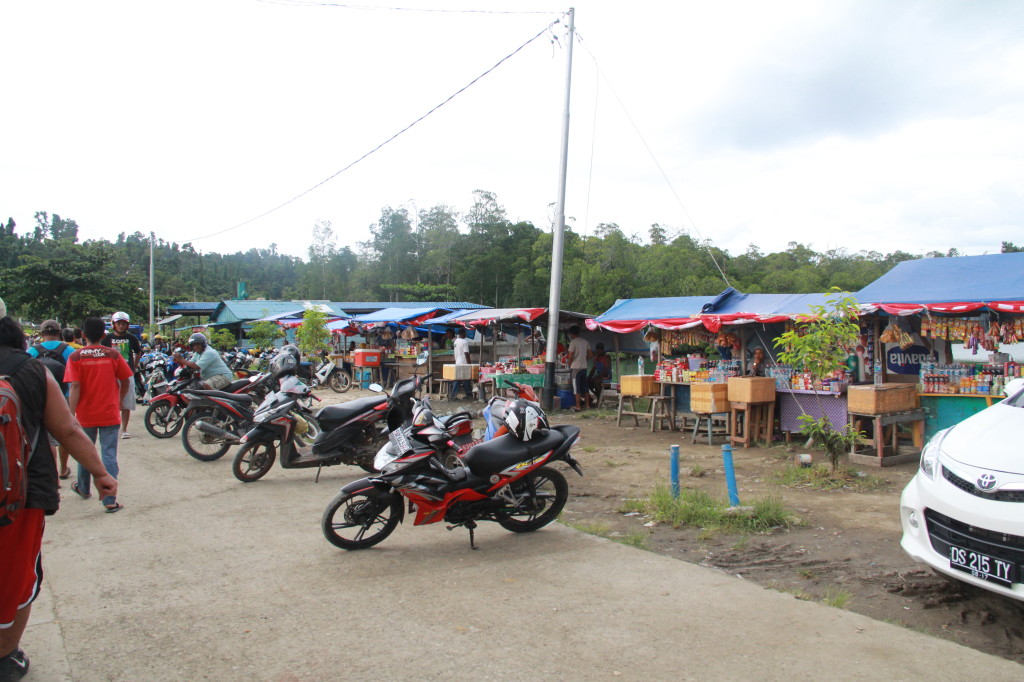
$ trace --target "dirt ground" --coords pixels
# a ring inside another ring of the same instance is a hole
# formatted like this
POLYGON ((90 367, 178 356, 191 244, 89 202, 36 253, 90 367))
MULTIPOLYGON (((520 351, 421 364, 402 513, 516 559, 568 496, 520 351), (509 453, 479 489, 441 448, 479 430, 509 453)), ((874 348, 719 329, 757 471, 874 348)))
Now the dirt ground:
POLYGON ((650 518, 620 511, 625 500, 649 495, 656 485, 670 485, 670 444, 680 444, 680 483, 683 488, 702 489, 723 500, 728 498, 720 445, 690 445, 690 433, 650 431, 648 423, 616 427, 614 410, 575 413, 558 411, 553 416, 553 423, 574 423, 582 427, 582 441, 574 450, 584 469, 585 477, 570 476, 571 498, 561 519, 570 525, 599 528, 612 539, 650 532, 646 545, 650 551, 693 563, 713 567, 772 589, 791 593, 797 598, 821 601, 848 591, 846 608, 873 618, 908 627, 1019 662, 1024 662, 1024 604, 947 580, 911 560, 899 546, 901 531, 898 510, 900 492, 916 471, 917 463, 884 468, 860 467, 865 473, 886 479, 880 491, 858 492, 851 490, 825 491, 781 486, 773 481, 774 473, 790 465, 798 449, 781 444, 768 448, 734 448, 734 463, 741 504, 771 493, 782 497, 787 508, 800 519, 800 525, 763 535, 719 535, 708 537, 697 528, 675 528, 653 523, 650 518))

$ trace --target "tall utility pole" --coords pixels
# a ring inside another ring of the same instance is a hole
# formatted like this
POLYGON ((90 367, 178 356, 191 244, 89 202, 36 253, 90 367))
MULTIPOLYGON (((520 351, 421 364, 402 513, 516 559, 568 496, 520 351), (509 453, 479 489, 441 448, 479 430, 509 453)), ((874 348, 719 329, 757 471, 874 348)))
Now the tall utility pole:
POLYGON ((155 235, 151 230, 150 249, 149 282, 149 327, 148 331, 151 336, 154 332, 154 243, 155 235))
POLYGON ((562 276, 562 266, 564 242, 565 206, 570 109, 570 101, 573 45, 574 41, 574 8, 569 8, 568 13, 567 55, 564 102, 559 177, 555 222, 553 229, 552 264, 551 268, 545 372, 545 390, 543 396, 543 408, 549 411, 553 408, 556 385, 555 374, 557 359, 558 328, 560 309, 560 295, 562 276))

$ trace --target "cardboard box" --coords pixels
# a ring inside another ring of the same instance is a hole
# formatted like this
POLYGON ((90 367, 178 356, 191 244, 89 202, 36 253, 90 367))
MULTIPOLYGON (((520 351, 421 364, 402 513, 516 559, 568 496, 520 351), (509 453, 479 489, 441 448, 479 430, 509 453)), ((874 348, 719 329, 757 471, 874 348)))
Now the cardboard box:
POLYGON ((881 386, 850 386, 847 391, 848 399, 848 412, 858 414, 884 414, 915 409, 918 403, 916 384, 888 384, 881 386))
POLYGON ((728 392, 728 398, 730 402, 752 403, 773 402, 775 398, 775 382, 774 378, 756 377, 732 377, 727 380, 728 392))
POLYGON ((354 361, 354 365, 358 367, 380 367, 382 352, 378 349, 356 349, 353 351, 354 361))
POLYGON ((691 391, 690 398, 690 412, 699 414, 728 412, 730 408, 728 394, 728 385, 724 383, 695 383, 690 386, 691 391))
POLYGON ((660 390, 656 383, 653 375, 625 375, 621 377, 621 394, 627 396, 645 396, 658 394, 660 390))
POLYGON ((480 373, 480 366, 476 364, 465 365, 445 364, 442 369, 442 378, 446 380, 478 380, 480 373))

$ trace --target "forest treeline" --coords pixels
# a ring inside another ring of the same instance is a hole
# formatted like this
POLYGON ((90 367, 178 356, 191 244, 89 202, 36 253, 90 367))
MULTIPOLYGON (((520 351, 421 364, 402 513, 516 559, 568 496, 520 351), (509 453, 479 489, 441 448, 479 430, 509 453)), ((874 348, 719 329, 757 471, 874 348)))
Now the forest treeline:
MULTIPOLYGON (((378 221, 370 227, 371 238, 355 247, 339 246, 331 223, 316 223, 306 259, 279 253, 276 243, 231 254, 201 253, 191 244, 155 239, 154 258, 156 313, 176 301, 214 301, 235 297, 237 282, 246 282, 249 298, 355 301, 467 301, 495 307, 545 307, 548 302, 552 233, 526 222, 511 223, 494 193, 478 189, 473 205, 463 214, 443 204, 413 213, 405 208, 384 207, 378 221)), ((744 253, 735 255, 684 233, 674 234, 656 223, 638 234, 613 223, 603 223, 585 235, 566 227, 563 262, 562 308, 598 315, 620 298, 714 295, 729 285, 747 293, 814 293, 838 287, 851 292, 862 288, 901 261, 920 257, 957 256, 956 250, 918 254, 833 249, 821 253, 793 241, 784 252, 764 253, 752 243, 744 253)), ((76 220, 38 211, 34 225, 23 228, 10 219, 0 227, 0 293, 11 314, 37 321, 54 315, 63 321, 79 321, 86 315, 125 310, 141 321, 148 316, 150 239, 146 233, 120 234, 116 240, 79 240, 76 220)), ((1013 243, 1003 242, 1003 252, 1020 250, 1013 243)))

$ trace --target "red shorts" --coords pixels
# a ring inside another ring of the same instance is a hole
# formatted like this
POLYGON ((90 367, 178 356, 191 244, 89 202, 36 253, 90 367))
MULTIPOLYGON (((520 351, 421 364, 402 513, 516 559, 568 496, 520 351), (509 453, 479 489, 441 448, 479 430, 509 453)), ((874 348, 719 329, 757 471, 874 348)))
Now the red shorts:
POLYGON ((41 560, 41 543, 44 526, 44 510, 31 508, 22 509, 15 522, 6 526, 0 527, 0 575, 3 579, 0 583, 0 629, 8 628, 13 624, 17 611, 32 603, 38 595, 43 576, 41 560))

